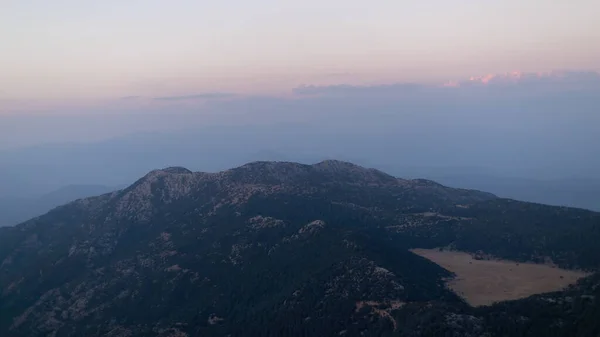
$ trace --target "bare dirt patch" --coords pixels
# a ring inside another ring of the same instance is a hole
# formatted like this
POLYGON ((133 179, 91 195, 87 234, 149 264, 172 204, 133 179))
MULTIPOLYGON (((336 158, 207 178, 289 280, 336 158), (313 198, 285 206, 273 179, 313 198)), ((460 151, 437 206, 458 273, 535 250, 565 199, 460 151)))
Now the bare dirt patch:
POLYGON ((536 294, 558 291, 564 288, 589 274, 580 271, 566 270, 543 264, 521 263, 505 260, 476 260, 468 253, 452 251, 440 251, 436 249, 413 249, 412 252, 425 258, 456 274, 455 278, 448 280, 447 286, 473 306, 491 305, 496 302, 524 298, 536 294))
POLYGON ((392 323, 395 331, 397 330, 397 322, 390 313, 395 310, 400 309, 404 304, 404 302, 398 301, 376 302, 378 301, 356 301, 356 307, 355 312, 359 312, 362 308, 366 307, 370 307, 373 313, 383 318, 389 319, 392 323))

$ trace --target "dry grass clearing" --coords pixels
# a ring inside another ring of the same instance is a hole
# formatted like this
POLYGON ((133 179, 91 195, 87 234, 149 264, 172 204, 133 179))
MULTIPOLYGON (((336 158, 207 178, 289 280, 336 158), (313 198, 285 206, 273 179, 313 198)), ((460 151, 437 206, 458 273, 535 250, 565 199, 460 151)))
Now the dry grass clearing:
POLYGON ((413 249, 412 252, 425 258, 456 274, 455 278, 448 281, 447 285, 456 293, 464 298, 467 302, 473 306, 489 305, 500 301, 520 299, 536 294, 557 291, 562 289, 589 274, 582 272, 562 269, 547 265, 528 263, 520 263, 504 260, 474 260, 471 255, 466 253, 453 251, 439 251, 435 249, 413 249))

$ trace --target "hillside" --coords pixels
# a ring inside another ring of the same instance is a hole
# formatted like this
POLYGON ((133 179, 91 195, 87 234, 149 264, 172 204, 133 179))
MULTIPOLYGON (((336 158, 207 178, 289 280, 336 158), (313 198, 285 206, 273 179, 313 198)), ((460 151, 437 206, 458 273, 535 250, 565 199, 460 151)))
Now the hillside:
POLYGON ((37 197, 0 197, 0 227, 14 225, 40 215, 44 214, 53 208, 78 199, 102 194, 118 189, 116 188, 100 185, 70 185, 37 197))
POLYGON ((256 162, 218 173, 193 172, 176 167, 152 171, 124 190, 73 202, 15 227, 0 229, 0 336, 328 336, 598 336, 600 326, 594 318, 600 313, 600 278, 595 274, 566 290, 483 307, 472 307, 444 284, 453 274, 408 249, 440 247, 519 262, 551 262, 559 267, 595 271, 600 265, 600 214, 572 208, 546 206, 499 198, 489 193, 450 188, 425 179, 406 180, 344 162, 326 161, 312 165, 281 162, 256 162))

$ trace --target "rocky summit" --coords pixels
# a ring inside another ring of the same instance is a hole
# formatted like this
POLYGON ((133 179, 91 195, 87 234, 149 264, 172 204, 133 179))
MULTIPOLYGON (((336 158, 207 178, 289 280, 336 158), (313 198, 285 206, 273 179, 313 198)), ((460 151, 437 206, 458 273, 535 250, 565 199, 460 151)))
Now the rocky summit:
POLYGON ((326 161, 312 165, 282 162, 256 162, 218 173, 202 173, 176 167, 152 171, 124 190, 73 202, 14 227, 0 228, 0 336, 110 336, 114 337, 157 336, 596 336, 600 335, 600 276, 595 273, 600 264, 600 214, 580 209, 547 206, 499 198, 489 193, 445 187, 432 181, 399 179, 379 171, 339 161, 326 161), (446 284, 457 275, 412 252, 415 248, 445 250, 472 254, 478 258, 544 264, 559 268, 584 271, 591 275, 562 290, 476 308, 446 284))

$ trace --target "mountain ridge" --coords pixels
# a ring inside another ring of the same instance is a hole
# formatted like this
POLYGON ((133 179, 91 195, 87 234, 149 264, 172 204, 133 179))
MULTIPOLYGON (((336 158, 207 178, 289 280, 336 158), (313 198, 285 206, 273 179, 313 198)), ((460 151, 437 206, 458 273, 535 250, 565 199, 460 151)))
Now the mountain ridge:
MULTIPOLYGON (((528 315, 526 320, 504 311, 507 303, 487 309, 472 308, 444 285, 452 273, 408 250, 412 248, 450 247, 460 251, 484 253, 516 261, 543 261, 550 256, 558 266, 595 270, 600 266, 598 240, 600 213, 523 203, 499 198, 483 192, 449 188, 425 179, 405 180, 346 162, 327 161, 311 165, 291 163, 255 162, 217 173, 192 172, 179 166, 152 171, 123 190, 72 202, 17 226, 0 230, 0 334, 11 336, 185 336, 208 335, 254 336, 365 335, 414 336, 437 335, 443 331, 453 336, 497 336, 508 321, 517 330, 545 331, 547 325, 528 315)), ((594 277, 565 293, 545 294, 518 303, 541 310, 555 310, 548 306, 567 295, 579 299, 594 293, 594 277)), ((592 302, 581 303, 580 310, 596 310, 592 302)))
MULTIPOLYGON (((202 188, 220 188, 233 194, 231 202, 235 204, 245 200, 254 193, 273 193, 298 191, 308 181, 320 186, 342 183, 359 186, 363 185, 376 186, 390 185, 407 189, 422 189, 421 193, 429 189, 433 193, 450 190, 449 188, 429 180, 421 179, 415 179, 409 180, 397 178, 375 169, 365 168, 348 162, 335 160, 326 160, 312 165, 289 162, 277 162, 261 161, 251 162, 235 168, 214 173, 196 172, 180 167, 171 167, 151 171, 133 184, 113 196, 122 200, 117 207, 121 211, 135 212, 139 215, 146 214, 148 205, 143 202, 156 193, 160 193, 161 201, 169 203, 197 191, 202 188), (153 191, 152 186, 158 184, 163 189, 159 191, 153 191), (136 202, 141 203, 136 211, 134 206, 136 202)), ((451 189, 466 195, 468 200, 471 196, 476 200, 496 197, 492 194, 473 190, 451 189)), ((459 202, 465 201, 458 196, 459 202)))
POLYGON ((54 208, 75 200, 109 192, 120 189, 117 187, 113 187, 101 185, 91 185, 69 185, 42 195, 35 197, 0 197, 0 227, 16 225, 33 217, 42 215, 54 208))

